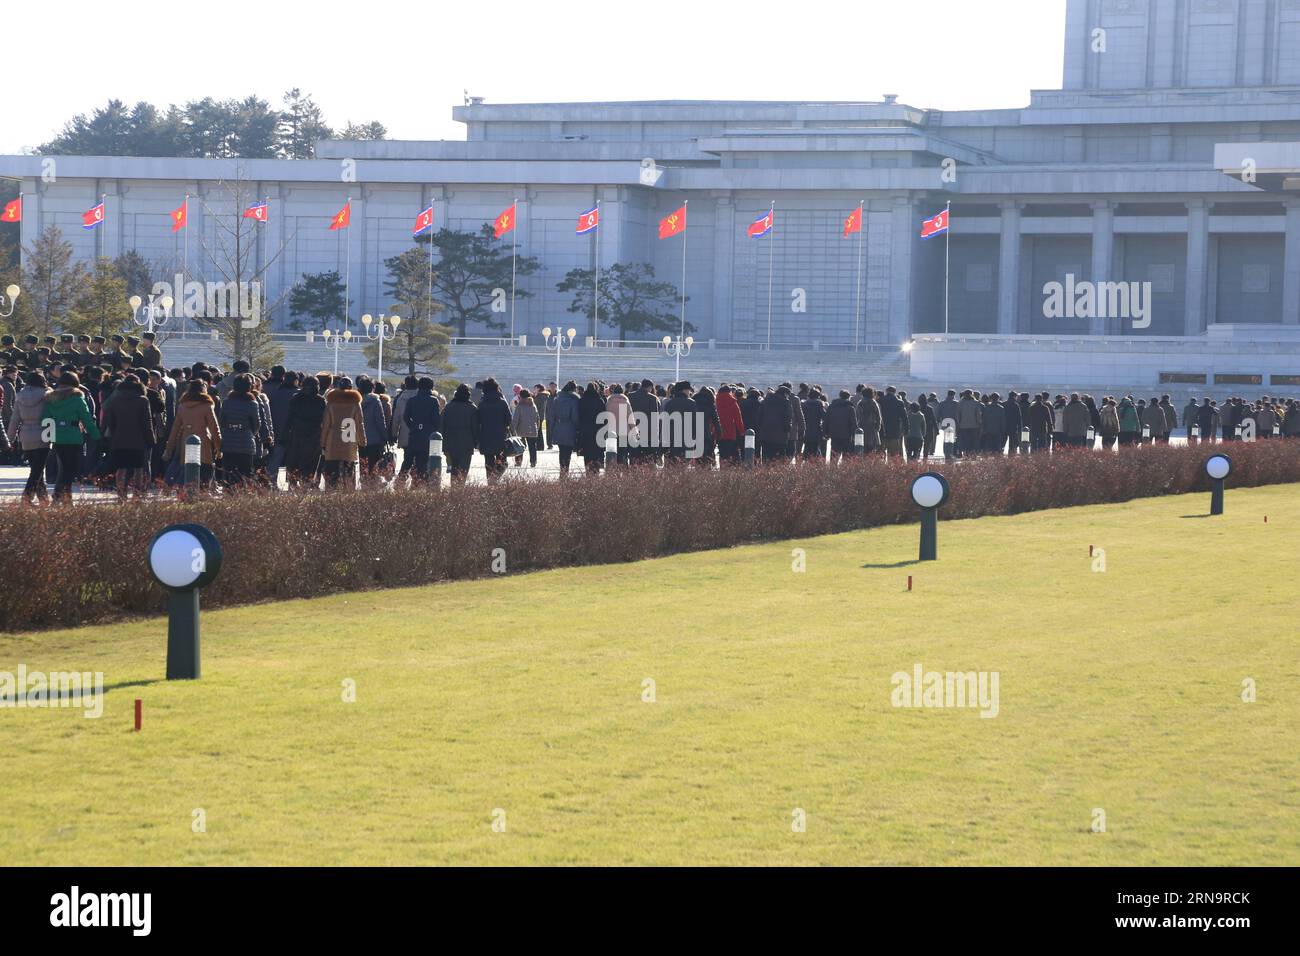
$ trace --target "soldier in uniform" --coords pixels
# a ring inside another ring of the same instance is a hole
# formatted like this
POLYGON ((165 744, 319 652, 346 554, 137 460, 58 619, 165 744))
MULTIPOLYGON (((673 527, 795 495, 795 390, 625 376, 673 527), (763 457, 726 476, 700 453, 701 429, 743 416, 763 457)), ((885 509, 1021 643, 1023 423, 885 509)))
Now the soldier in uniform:
POLYGON ((142 337, 145 341, 145 346, 141 351, 140 365, 147 369, 163 371, 163 356, 156 344, 156 332, 145 332, 142 337))
POLYGON ((43 367, 40 363, 40 355, 38 349, 39 340, 37 336, 33 334, 27 334, 24 339, 24 343, 25 347, 23 351, 24 360, 29 370, 35 370, 43 367))
POLYGON ((82 334, 77 336, 76 358, 74 364, 84 371, 87 366, 93 363, 93 358, 90 354, 91 336, 82 334))
POLYGON ((75 346, 75 338, 74 334, 64 333, 60 337, 60 349, 59 356, 61 363, 66 364, 79 365, 80 361, 80 353, 75 346))
POLYGON ((104 362, 110 366, 113 371, 119 370, 122 366, 123 351, 122 347, 125 342, 125 338, 120 334, 115 334, 110 337, 110 343, 107 349, 104 353, 104 362))
POLYGON ((0 365, 17 365, 19 361, 23 359, 24 353, 16 346, 14 336, 6 334, 0 338, 0 365))
POLYGON ((125 355, 131 359, 132 366, 137 367, 141 367, 142 361, 139 349, 140 341, 138 337, 132 335, 126 337, 126 344, 125 355))
POLYGON ((105 337, 101 335, 96 335, 91 338, 89 347, 84 354, 86 363, 86 367, 97 366, 102 362, 105 343, 106 341, 105 337))

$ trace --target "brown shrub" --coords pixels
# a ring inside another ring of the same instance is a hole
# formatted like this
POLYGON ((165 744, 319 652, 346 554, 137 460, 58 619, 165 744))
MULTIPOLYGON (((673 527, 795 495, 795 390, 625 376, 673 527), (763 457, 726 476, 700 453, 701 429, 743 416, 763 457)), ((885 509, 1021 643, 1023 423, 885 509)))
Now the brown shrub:
MULTIPOLYGON (((840 465, 617 472, 599 479, 567 482, 521 482, 394 493, 248 494, 189 503, 169 499, 65 508, 0 506, 0 631, 81 625, 132 613, 160 613, 166 596, 148 571, 146 549, 153 534, 168 524, 194 522, 208 526, 221 541, 226 559, 219 578, 204 593, 205 606, 217 607, 489 575, 493 548, 505 548, 509 573, 564 566, 618 562, 764 540, 796 538, 917 520, 907 489, 912 476, 928 468, 947 475, 953 494, 942 515, 950 519, 1101 503, 1210 489, 1202 467, 1211 449, 1151 446, 1110 454, 1075 450, 1049 455, 986 458, 928 466, 871 457, 840 465)), ((1233 488, 1300 481, 1300 441, 1265 441, 1226 447, 1234 461, 1233 488)))

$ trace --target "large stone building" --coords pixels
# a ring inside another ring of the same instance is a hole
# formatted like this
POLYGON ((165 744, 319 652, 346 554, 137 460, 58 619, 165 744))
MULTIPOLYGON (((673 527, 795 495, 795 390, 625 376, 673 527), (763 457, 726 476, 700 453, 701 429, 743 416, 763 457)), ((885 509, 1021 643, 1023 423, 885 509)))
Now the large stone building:
POLYGON ((686 259, 687 318, 699 339, 748 344, 768 342, 771 268, 771 340, 779 346, 889 344, 944 330, 946 284, 948 328, 955 335, 1200 337, 1211 327, 1273 327, 1282 335, 1300 325, 1300 191, 1300 147, 1300 0, 1068 0, 1063 89, 1031 92, 1028 107, 943 113, 884 99, 858 102, 603 102, 527 105, 467 104, 453 110, 468 132, 465 141, 322 142, 313 161, 54 157, 56 176, 43 178, 45 157, 4 157, 3 173, 21 177, 25 194, 24 244, 50 223, 60 226, 83 257, 135 249, 169 275, 184 254, 167 215, 190 193, 189 266, 197 278, 217 278, 204 253, 219 243, 207 211, 230 212, 229 182, 242 179, 250 196, 270 198, 270 221, 260 227, 256 257, 279 251, 265 277, 272 301, 304 274, 349 266, 354 314, 384 308, 384 259, 409 247, 414 217, 432 202, 436 227, 478 229, 518 198, 518 252, 541 260, 515 315, 515 331, 533 340, 544 325, 577 324, 556 284, 570 268, 591 266, 597 240, 601 262, 651 261, 661 279, 680 282, 683 239, 657 239, 657 220, 689 199, 686 259), (1061 317, 1044 308, 1046 287, 1069 276, 1077 281, 1150 283, 1149 324, 1122 317, 1061 317), (920 240, 920 223, 952 203, 951 240, 920 240), (599 200, 602 222, 597 238, 575 234, 575 218, 599 200), (750 239, 746 227, 775 203, 775 231, 765 239, 750 239), (80 214, 106 195, 106 225, 83 232, 80 214), (352 229, 331 233, 329 219, 351 196, 352 229), (862 236, 843 237, 844 218, 862 203, 862 236))

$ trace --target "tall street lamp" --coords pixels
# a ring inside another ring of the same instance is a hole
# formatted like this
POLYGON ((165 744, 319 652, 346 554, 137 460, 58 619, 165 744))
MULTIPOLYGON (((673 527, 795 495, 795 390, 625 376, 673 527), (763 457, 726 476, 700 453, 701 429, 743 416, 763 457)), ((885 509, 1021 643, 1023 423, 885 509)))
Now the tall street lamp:
POLYGON ((676 369, 674 377, 674 382, 680 381, 680 371, 681 359, 689 354, 694 342, 693 337, 688 336, 683 339, 679 333, 675 340, 670 336, 664 336, 661 345, 668 355, 676 359, 676 369))
POLYGON ((132 318, 135 324, 145 328, 147 332, 153 333, 156 327, 164 325, 170 317, 170 310, 175 301, 169 294, 155 295, 151 294, 146 300, 137 295, 131 296, 128 301, 133 313, 132 318))
POLYGON ((351 330, 346 330, 341 333, 331 331, 327 329, 322 332, 326 347, 334 352, 334 366, 333 373, 336 378, 338 373, 339 354, 343 347, 351 342, 352 334, 351 330))
POLYGON ((377 321, 371 314, 364 314, 362 318, 364 333, 367 339, 378 342, 377 371, 376 380, 382 383, 382 367, 383 345, 385 341, 391 341, 395 336, 401 320, 399 315, 395 314, 390 317, 380 314, 377 321))
POLYGON ((576 330, 572 328, 568 329, 567 333, 557 328, 552 338, 552 329, 548 326, 542 330, 545 348, 556 352, 556 378, 557 388, 560 382, 560 356, 562 352, 569 350, 573 347, 576 334, 576 330))
POLYGON ((21 293, 21 289, 19 285, 15 284, 11 284, 5 289, 6 296, 0 296, 0 318, 8 318, 12 316, 16 307, 16 301, 21 293), (6 297, 9 301, 7 311, 3 304, 6 297))

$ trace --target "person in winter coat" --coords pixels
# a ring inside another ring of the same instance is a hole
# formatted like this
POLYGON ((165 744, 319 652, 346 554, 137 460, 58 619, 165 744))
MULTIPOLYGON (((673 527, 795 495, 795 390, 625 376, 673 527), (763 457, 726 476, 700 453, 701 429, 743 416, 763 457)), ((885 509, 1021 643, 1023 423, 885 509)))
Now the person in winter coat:
POLYGON ((1192 437, 1192 429, 1199 424, 1199 419, 1201 408, 1196 398, 1191 398, 1185 407, 1183 413, 1183 423, 1188 433, 1188 440, 1189 444, 1194 444, 1198 442, 1192 437))
POLYGON ((402 428, 406 433, 408 443, 403 465, 403 474, 410 470, 414 482, 424 482, 429 476, 430 437, 436 432, 441 432, 442 426, 441 408, 433 393, 434 383, 430 377, 413 378, 414 388, 404 388, 402 394, 407 398, 400 402, 403 418, 402 428))
POLYGON ((762 459, 766 464, 790 460, 787 453, 793 431, 793 413, 791 409, 791 394, 787 386, 783 384, 774 392, 764 398, 760 410, 758 436, 758 443, 761 450, 762 459))
POLYGON ((925 417, 921 410, 919 403, 913 402, 908 405, 907 431, 905 437, 905 451, 907 459, 911 461, 919 460, 923 454, 926 429, 926 422, 925 417))
POLYGON ((532 393, 539 421, 539 449, 544 448, 549 450, 552 446, 549 434, 543 434, 543 427, 549 424, 549 410, 553 395, 539 382, 534 387, 532 393))
POLYGON ((480 428, 478 407, 471 401, 471 390, 467 384, 461 383, 443 410, 442 427, 444 438, 444 450, 447 458, 449 474, 453 483, 463 483, 467 476, 473 453, 480 440, 480 428))
POLYGON ((610 395, 606 402, 607 420, 616 438, 618 447, 617 460, 620 465, 629 466, 631 459, 632 443, 639 440, 639 434, 631 403, 622 385, 616 383, 610 387, 610 395))
POLYGON ((111 466, 115 472, 115 485, 119 499, 126 500, 129 486, 134 486, 138 498, 145 495, 148 485, 147 455, 157 442, 152 407, 144 387, 134 375, 128 375, 117 389, 118 396, 106 416, 105 425, 111 448, 111 466))
POLYGON ((855 454, 855 434, 858 428, 858 420, 857 409, 852 401, 852 394, 846 390, 841 390, 837 398, 830 403, 823 422, 823 429, 830 442, 831 457, 833 461, 842 461, 844 456, 855 454))
MULTIPOLYGON (((580 417, 580 401, 577 384, 570 379, 552 401, 550 413, 551 417, 550 424, 555 443, 559 450, 560 475, 568 475, 572 455, 578 444, 580 417)), ((658 412, 659 405, 658 400, 654 398, 654 409, 658 412)))
POLYGON ((1109 450, 1114 448, 1118 439, 1120 431, 1120 423, 1116 401, 1108 395, 1103 401, 1099 414, 1100 424, 1099 433, 1102 438, 1103 449, 1109 450))
POLYGON ((957 435, 959 406, 956 390, 949 389, 945 399, 939 402, 935 409, 935 413, 939 430, 944 436, 944 458, 949 461, 958 457, 957 443, 956 439, 957 435))
POLYGON ((928 397, 923 393, 918 398, 917 404, 926 420, 926 432, 923 450, 922 458, 927 460, 933 457, 937 446, 938 436, 938 420, 935 411, 937 404, 937 397, 933 393, 928 397))
POLYGON ((725 385, 720 388, 716 402, 716 406, 719 422, 719 456, 723 463, 737 463, 742 460, 746 427, 742 411, 735 394, 730 386, 725 385))
POLYGON ((73 372, 64 372, 60 377, 58 386, 45 400, 44 416, 55 421, 54 451, 59 463, 58 479, 54 491, 54 502, 70 502, 72 485, 78 474, 83 444, 87 436, 99 440, 101 433, 91 413, 85 394, 81 388, 79 376, 73 372))
MULTIPOLYGON (((242 373, 232 377, 231 388, 217 415, 222 437, 222 479, 227 487, 246 484, 252 480, 258 449, 259 437, 265 426, 259 404, 253 393, 253 381, 251 375, 242 373)), ((114 400, 114 409, 118 400, 114 400)))
POLYGON ((301 389, 289 400, 282 441, 285 451, 284 465, 289 488, 296 488, 303 484, 316 487, 321 459, 321 430, 326 411, 326 401, 320 394, 319 382, 314 376, 303 377, 301 389))
POLYGON ((39 371, 31 371, 25 376, 24 385, 16 394, 8 428, 8 436, 12 442, 20 444, 26 458, 30 471, 23 493, 24 500, 33 504, 48 501, 45 471, 51 448, 43 421, 45 402, 51 391, 47 386, 44 374, 39 371))
POLYGON ((742 414, 742 419, 746 430, 753 430, 756 436, 760 433, 761 417, 761 409, 764 397, 757 388, 750 387, 745 393, 743 399, 739 401, 742 414))
POLYGON ((993 393, 984 398, 981 423, 981 447, 984 452, 991 454, 1002 454, 1007 433, 1005 409, 997 393, 993 393))
POLYGON ((192 434, 200 438, 200 488, 210 489, 215 463, 221 456, 221 430, 215 414, 213 397, 208 393, 206 381, 195 379, 190 381, 178 404, 176 416, 164 455, 164 460, 169 462, 175 458, 184 459, 186 440, 192 434))
POLYGON ((717 467, 716 451, 721 432, 721 422, 717 407, 717 400, 714 392, 708 386, 704 386, 693 396, 699 413, 702 417, 703 433, 702 438, 703 454, 700 462, 706 467, 717 467))
POLYGON ((580 449, 585 461, 586 470, 590 473, 598 473, 603 465, 604 457, 604 449, 598 440, 600 416, 606 411, 606 404, 595 382, 589 382, 579 400, 579 417, 578 436, 580 449))
MULTIPOLYGON (((515 435, 525 440, 529 456, 530 468, 536 468, 541 429, 539 412, 534 398, 528 390, 522 389, 519 394, 512 417, 512 430, 515 435)), ((515 458, 516 467, 522 467, 522 454, 515 458)))
POLYGON ((362 417, 368 442, 358 450, 363 485, 379 481, 379 468, 387 448, 390 423, 385 405, 375 390, 375 382, 367 376, 359 376, 355 384, 356 389, 361 395, 362 417))
POLYGON ((1127 396, 1118 403, 1117 414, 1120 426, 1119 431, 1119 445, 1124 446, 1131 445, 1137 442, 1141 431, 1141 423, 1137 408, 1131 397, 1127 396))
POLYGON ((1092 419, 1087 407, 1081 400, 1079 394, 1073 393, 1066 405, 1063 413, 1066 444, 1070 447, 1088 447, 1087 436, 1088 429, 1092 427, 1092 419))
POLYGON ((1141 418, 1143 429, 1143 443, 1155 443, 1162 440, 1168 423, 1166 416, 1157 399, 1153 398, 1150 404, 1146 406, 1142 413, 1141 418))
POLYGON ((984 409, 982 405, 976 400, 971 389, 962 392, 957 411, 958 445, 958 453, 963 457, 973 456, 979 453, 984 409))
POLYGON ((1016 454, 1021 452, 1021 436, 1023 419, 1018 394, 1012 390, 1003 406, 1006 422, 1006 439, 1010 454, 1016 454))
POLYGON ((1048 401, 1046 392, 1035 396, 1025 420, 1030 429, 1030 453, 1036 453, 1048 451, 1054 426, 1054 412, 1048 401))
POLYGON ((864 431, 864 449, 867 454, 876 454, 884 448, 882 432, 883 415, 880 403, 880 396, 873 387, 864 389, 860 400, 857 405, 858 425, 864 431))
POLYGON ((361 395, 348 377, 341 377, 325 396, 326 410, 319 439, 324 461, 323 470, 327 487, 338 487, 341 478, 346 491, 355 488, 355 467, 360 458, 360 449, 366 446, 367 438, 361 395))
POLYGON ((479 423, 479 447, 484 459, 488 483, 494 483, 506 469, 505 444, 511 432, 512 418, 511 409, 495 379, 491 378, 482 383, 482 400, 478 407, 479 423))
POLYGON ((897 394, 897 390, 892 386, 888 386, 879 402, 881 417, 881 436, 886 453, 891 457, 902 457, 904 453, 904 437, 908 428, 908 410, 903 400, 897 394))
POLYGON ((806 424, 804 420, 801 397, 796 393, 792 384, 786 381, 782 387, 786 389, 788 394, 792 412, 792 426, 790 440, 787 449, 787 458, 793 458, 799 453, 806 428, 806 424))
POLYGON ((393 399, 391 424, 388 437, 390 442, 394 442, 403 453, 403 458, 398 477, 403 478, 408 474, 412 466, 412 456, 409 444, 409 432, 405 417, 406 404, 418 393, 418 377, 409 374, 404 380, 402 388, 393 399))
POLYGON ((1217 435, 1220 423, 1220 414, 1219 410, 1213 401, 1206 398, 1199 408, 1196 422, 1200 430, 1200 441, 1206 443, 1212 443, 1217 435))
POLYGON ((815 388, 810 390, 808 396, 802 404, 805 423, 803 445, 801 452, 803 460, 825 462, 826 458, 826 444, 825 421, 827 407, 821 392, 815 388))
POLYGON ((1179 423, 1176 409, 1171 402, 1171 397, 1166 394, 1159 400, 1159 407, 1164 417, 1161 434, 1159 440, 1163 444, 1168 444, 1172 432, 1177 428, 1179 423))

